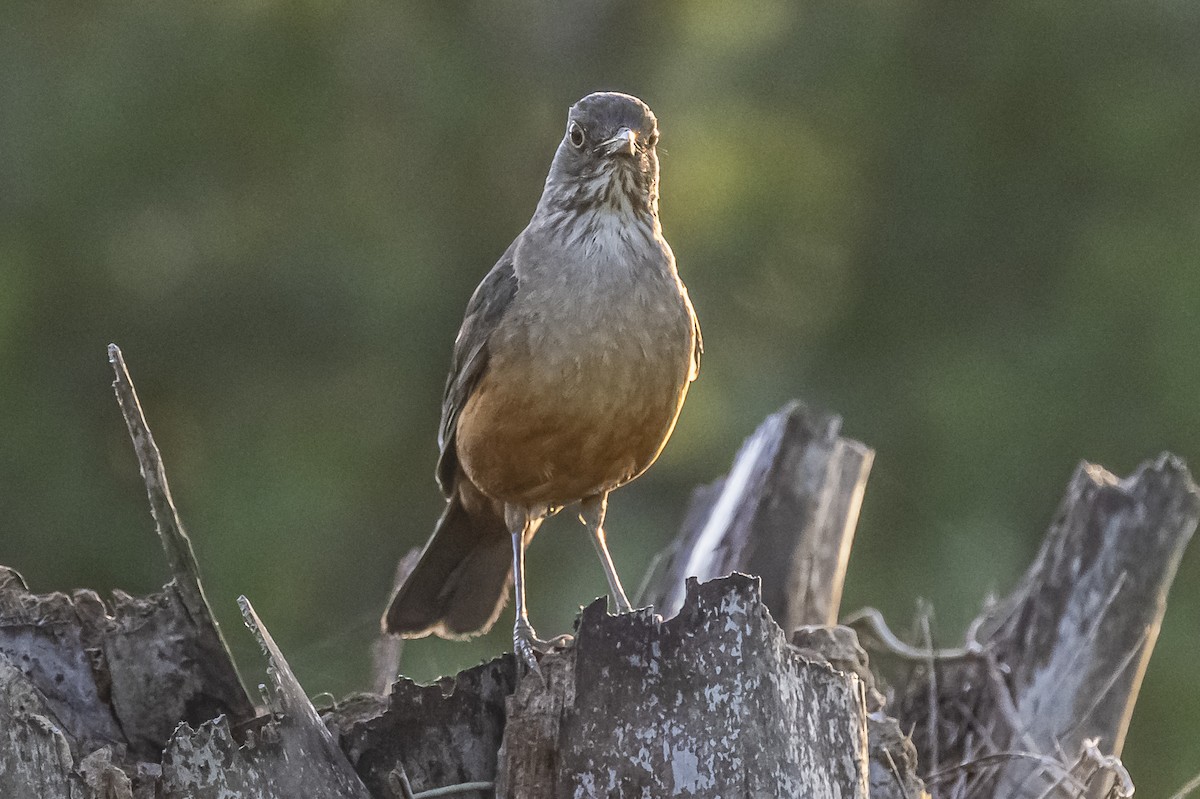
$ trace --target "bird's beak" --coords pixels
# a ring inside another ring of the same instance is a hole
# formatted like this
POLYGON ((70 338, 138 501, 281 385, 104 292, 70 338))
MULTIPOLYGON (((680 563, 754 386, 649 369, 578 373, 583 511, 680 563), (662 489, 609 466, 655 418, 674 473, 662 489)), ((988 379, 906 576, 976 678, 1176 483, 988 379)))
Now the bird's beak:
POLYGON ((601 145, 606 155, 613 156, 618 155, 633 156, 636 152, 636 133, 628 128, 622 126, 615 136, 601 143, 601 145))

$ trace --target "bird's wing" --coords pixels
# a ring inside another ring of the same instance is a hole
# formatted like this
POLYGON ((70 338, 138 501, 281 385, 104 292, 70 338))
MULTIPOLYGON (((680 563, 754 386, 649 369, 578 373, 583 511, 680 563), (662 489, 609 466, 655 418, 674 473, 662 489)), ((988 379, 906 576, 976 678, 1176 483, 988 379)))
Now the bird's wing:
POLYGON ((476 289, 469 302, 462 325, 456 338, 452 358, 452 367, 445 386, 438 440, 440 453, 436 473, 438 482, 444 494, 449 497, 454 489, 454 481, 458 468, 455 438, 458 416, 486 369, 488 360, 488 340, 509 307, 517 291, 518 284, 513 261, 514 242, 476 289))

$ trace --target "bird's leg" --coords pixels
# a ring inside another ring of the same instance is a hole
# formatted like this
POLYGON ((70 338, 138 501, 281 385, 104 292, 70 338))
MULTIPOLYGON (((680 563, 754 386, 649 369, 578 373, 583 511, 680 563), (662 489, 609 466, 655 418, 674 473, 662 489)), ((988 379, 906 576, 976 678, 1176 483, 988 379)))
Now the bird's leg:
POLYGON ((606 536, 603 526, 607 504, 607 492, 582 500, 579 519, 585 524, 591 537, 604 570, 610 593, 618 614, 633 612, 633 608, 623 588, 606 545, 606 536))
POLYGON ((561 636, 548 642, 536 637, 536 633, 528 618, 525 590, 524 552, 526 543, 541 524, 542 518, 532 516, 528 509, 506 504, 505 511, 506 522, 512 536, 514 586, 516 618, 513 633, 514 651, 518 658, 535 673, 540 673, 535 653, 539 651, 544 652, 571 640, 571 636, 561 636))
POLYGON ((514 651, 519 660, 528 666, 531 671, 540 673, 534 652, 538 641, 528 617, 525 593, 524 553, 526 537, 531 525, 530 515, 527 509, 519 508, 510 505, 505 508, 506 523, 512 536, 515 607, 516 618, 513 633, 514 651))

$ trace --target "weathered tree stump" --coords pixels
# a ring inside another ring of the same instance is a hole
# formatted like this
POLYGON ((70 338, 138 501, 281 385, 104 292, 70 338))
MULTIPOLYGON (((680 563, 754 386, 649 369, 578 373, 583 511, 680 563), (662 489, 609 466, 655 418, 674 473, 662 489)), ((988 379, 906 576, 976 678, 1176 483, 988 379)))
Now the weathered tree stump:
POLYGON ((506 799, 556 799, 560 797, 805 796, 813 799, 867 797, 867 734, 862 685, 855 674, 837 671, 824 660, 806 660, 786 639, 760 599, 758 580, 737 575, 700 585, 690 580, 681 613, 665 622, 649 609, 617 617, 607 616, 603 599, 584 609, 574 644, 543 659, 544 684, 535 678, 523 681, 510 703, 497 796, 506 799))
MULTIPOLYGON (((1142 679, 1165 612, 1167 594, 1182 554, 1200 519, 1200 493, 1181 459, 1165 454, 1123 480, 1087 462, 1077 469, 1038 555, 1016 590, 974 622, 967 642, 959 652, 901 653, 915 669, 905 681, 896 712, 903 725, 915 728, 914 740, 926 769, 962 786, 963 796, 1073 798, 1086 788, 1095 796, 1132 794, 1127 774, 1106 758, 1119 757, 1142 679)), ((863 633, 876 652, 894 654, 897 646, 874 644, 891 636, 885 630, 881 637, 863 633)), ((878 615, 865 628, 880 631, 878 615)))
MULTIPOLYGON (((255 709, 243 689, 205 597, 191 546, 172 503, 164 470, 118 350, 111 349, 117 392, 139 459, 154 518, 174 579, 152 597, 33 594, 15 571, 0 566, 0 798, 61 799, 418 799, 437 796, 496 797, 857 797, 917 799, 925 795, 920 773, 937 797, 1037 797, 1129 796, 1133 788, 1117 758, 1178 561, 1200 517, 1200 495, 1181 461, 1166 455, 1123 481, 1086 464, 1077 474, 1039 555, 1019 589, 977 620, 964 647, 949 651, 905 644, 869 609, 847 619, 855 628, 833 626, 871 451, 838 435, 839 421, 792 405, 768 419, 742 450, 727 479, 698 493, 678 542, 646 585, 660 607, 612 617, 600 599, 582 612, 573 644, 543 657, 540 674, 519 676, 509 655, 426 687, 396 679, 387 692, 356 695, 318 714, 247 600, 240 600, 245 619, 265 652, 271 689, 255 709), (855 630, 892 681, 893 720, 855 630), (737 574, 701 583, 692 578, 758 569, 764 581, 737 574)), ((394 672, 398 649, 387 643, 376 650, 380 674, 394 672)))

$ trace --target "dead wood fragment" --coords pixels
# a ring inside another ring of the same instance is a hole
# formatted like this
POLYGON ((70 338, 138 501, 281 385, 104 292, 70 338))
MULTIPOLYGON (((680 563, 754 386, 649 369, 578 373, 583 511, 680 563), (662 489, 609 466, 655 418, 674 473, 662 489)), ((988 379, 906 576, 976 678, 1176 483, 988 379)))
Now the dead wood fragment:
MULTIPOLYGON (((1122 480, 1092 464, 1083 463, 1074 476, 1038 555, 1018 588, 974 623, 966 647, 943 659, 931 653, 927 664, 913 663, 895 711, 903 726, 913 726, 920 759, 928 773, 970 775, 953 795, 994 799, 1123 795, 1131 786, 1118 760, 1140 683, 1155 642, 1178 563, 1200 519, 1200 493, 1181 458, 1165 454, 1122 480)), ((884 648, 874 652, 908 657, 906 652, 884 648)))
POLYGON ((163 753, 162 786, 164 799, 290 799, 301 796, 311 799, 371 799, 368 792, 316 712, 266 628, 262 624, 244 596, 238 599, 248 627, 258 640, 268 659, 268 674, 272 683, 272 715, 241 747, 234 741, 224 716, 203 724, 197 729, 182 724, 163 753))
MULTIPOLYGON (((110 653, 118 657, 136 656, 141 645, 151 641, 164 641, 174 634, 182 634, 188 639, 187 652, 176 653, 175 662, 194 664, 204 688, 195 695, 183 697, 184 702, 203 704, 193 714, 179 714, 174 721, 212 718, 218 712, 227 713, 235 724, 254 718, 254 709, 243 687, 204 592, 195 555, 173 501, 160 453, 144 416, 136 391, 120 350, 114 343, 108 346, 109 359, 115 374, 114 389, 135 450, 156 528, 174 578, 170 586, 186 610, 186 618, 177 629, 156 631, 136 619, 153 619, 153 615, 138 611, 118 599, 117 617, 125 633, 110 653)), ((140 702, 159 703, 166 698, 147 694, 144 688, 134 687, 127 692, 118 691, 117 702, 127 704, 140 702)), ((162 723, 144 733, 154 737, 144 742, 160 747, 170 730, 162 723)), ((141 731, 136 731, 132 743, 140 744, 141 731)))
POLYGON ((884 698, 876 688, 875 677, 869 666, 868 655, 860 644, 854 630, 845 626, 830 627, 807 625, 794 630, 791 642, 802 656, 824 660, 839 671, 857 676, 863 685, 868 728, 870 799, 919 799, 926 795, 918 773, 916 749, 907 735, 903 735, 897 722, 883 712, 884 698))
POLYGON ((56 723, 53 712, 31 679, 5 654, 0 653, 0 797, 38 796, 44 799, 70 799, 73 781, 74 758, 69 741, 56 723))
POLYGON ((30 593, 17 573, 0 566, 0 653, 20 669, 45 702, 48 717, 64 736, 76 758, 106 746, 114 746, 136 758, 155 761, 180 720, 199 723, 223 713, 241 719, 250 715, 240 707, 249 707, 239 682, 229 682, 232 665, 213 663, 215 655, 200 635, 172 580, 160 593, 138 599, 117 591, 110 607, 92 591, 76 591, 72 598, 59 593, 44 595, 30 593))
POLYGON ((854 531, 874 451, 839 434, 840 417, 816 413, 795 401, 766 419, 741 448, 727 477, 695 491, 679 538, 660 558, 660 566, 649 576, 640 602, 654 606, 664 616, 674 615, 683 601, 685 578, 707 580, 736 571, 761 576, 764 601, 786 631, 804 624, 835 625, 854 531))
MULTIPOLYGON (((497 768, 497 757, 506 723, 505 704, 516 684, 515 662, 509 654, 424 687, 404 678, 396 681, 387 697, 361 695, 326 712, 325 722, 340 733, 340 743, 361 778, 375 796, 388 797, 389 776, 402 767, 417 793, 454 784, 494 780, 497 768)), ((470 799, 490 799, 491 791, 463 794, 470 799)))
MULTIPOLYGON (((373 687, 375 694, 386 695, 398 677, 400 660, 403 649, 404 638, 381 631, 380 635, 372 647, 372 672, 374 676, 373 687)), ((394 573, 393 590, 397 590, 404 582, 415 567, 419 560, 421 549, 413 547, 399 561, 394 573)))
POLYGON ((870 761, 869 766, 870 798, 875 799, 923 799, 928 797, 923 781, 918 777, 919 769, 916 749, 910 737, 902 732, 897 720, 878 710, 869 714, 868 723, 870 761))

